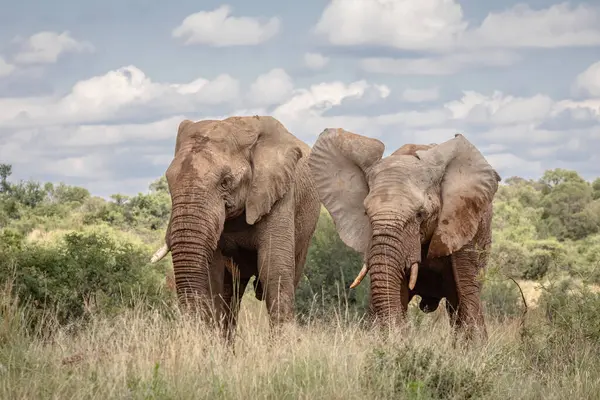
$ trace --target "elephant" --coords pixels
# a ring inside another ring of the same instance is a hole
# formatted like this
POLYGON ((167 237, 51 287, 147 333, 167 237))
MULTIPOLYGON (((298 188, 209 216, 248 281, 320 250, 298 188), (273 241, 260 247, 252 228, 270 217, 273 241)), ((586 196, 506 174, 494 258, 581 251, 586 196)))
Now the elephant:
POLYGON ((178 128, 174 156, 165 173, 172 202, 172 209, 165 236, 165 244, 155 252, 151 260, 156 263, 170 252, 172 257, 176 294, 180 307, 212 323, 217 320, 228 338, 234 332, 241 298, 250 279, 254 277, 256 297, 266 302, 272 329, 293 321, 295 291, 303 272, 309 245, 317 224, 321 206, 313 179, 308 166, 310 147, 292 134, 275 118, 268 116, 233 116, 222 120, 182 121, 178 128))
POLYGON ((351 288, 356 287, 368 273, 370 278, 370 298, 369 311, 378 326, 399 326, 405 322, 408 304, 415 295, 421 296, 420 309, 428 313, 436 310, 442 298, 446 298, 446 308, 454 333, 460 330, 472 339, 477 332, 485 340, 487 336, 480 295, 482 284, 478 276, 486 266, 491 243, 492 202, 501 178, 475 146, 461 134, 441 144, 406 144, 384 158, 384 145, 381 141, 337 128, 328 128, 321 133, 312 148, 309 163, 321 201, 330 214, 340 237, 344 243, 362 255, 365 262, 351 288))

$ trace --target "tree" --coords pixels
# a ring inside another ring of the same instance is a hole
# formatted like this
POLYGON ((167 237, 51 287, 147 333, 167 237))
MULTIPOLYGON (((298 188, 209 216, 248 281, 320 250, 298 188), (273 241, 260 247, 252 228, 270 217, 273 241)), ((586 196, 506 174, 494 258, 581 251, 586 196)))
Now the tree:
POLYGON ((52 193, 55 201, 59 203, 69 203, 74 202, 82 204, 89 198, 91 197, 90 193, 87 189, 80 187, 67 185, 61 182, 60 184, 53 188, 52 193))
POLYGON ((119 206, 122 206, 128 201, 129 197, 125 195, 119 194, 114 194, 109 197, 119 206))
POLYGON ((596 199, 600 199, 600 178, 596 178, 593 182, 592 185, 593 193, 593 197, 596 201, 596 199))
POLYGON ((168 184, 166 178, 167 177, 163 175, 158 179, 151 183, 149 187, 150 191, 154 193, 167 193, 168 195, 168 184))
POLYGON ((12 173, 12 165, 8 164, 0 164, 0 193, 5 193, 9 191, 10 187, 10 185, 7 180, 8 178, 12 173))
POLYGON ((594 214, 595 208, 588 209, 594 198, 592 186, 575 172, 561 169, 546 171, 540 181, 546 185, 543 191, 544 195, 541 204, 544 210, 540 223, 540 230, 548 236, 553 236, 560 240, 570 239, 578 240, 588 235, 598 232, 598 221, 600 217, 594 214))
POLYGON ((545 172, 540 180, 540 183, 545 184, 548 190, 560 184, 569 182, 576 183, 587 183, 583 178, 582 179, 576 171, 569 170, 558 168, 554 169, 545 171, 545 172))

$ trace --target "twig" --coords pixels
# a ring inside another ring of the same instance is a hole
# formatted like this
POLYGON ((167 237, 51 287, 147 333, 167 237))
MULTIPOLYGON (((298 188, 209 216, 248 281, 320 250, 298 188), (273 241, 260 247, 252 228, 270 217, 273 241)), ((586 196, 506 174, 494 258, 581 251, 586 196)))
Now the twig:
POLYGON ((515 279, 509 276, 507 277, 514 282, 517 286, 520 292, 524 306, 525 308, 521 318, 521 327, 524 325, 525 317, 528 311, 528 307, 525 296, 524 297, 524 292, 523 292, 521 287, 515 279))

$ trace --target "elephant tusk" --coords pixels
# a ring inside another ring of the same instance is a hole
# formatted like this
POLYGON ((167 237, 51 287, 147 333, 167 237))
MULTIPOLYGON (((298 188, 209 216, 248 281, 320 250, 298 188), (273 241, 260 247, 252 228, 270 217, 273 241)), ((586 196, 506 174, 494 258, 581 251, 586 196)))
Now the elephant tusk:
POLYGON ((413 263, 410 270, 409 289, 413 290, 416 284, 418 273, 419 264, 417 263, 413 263))
POLYGON ((354 288, 359 285, 366 275, 368 270, 366 264, 363 264, 363 265, 359 273, 353 282, 350 286, 350 288, 354 288))
POLYGON ((163 259, 169 251, 169 250, 166 244, 163 245, 163 246, 156 251, 152 257, 150 262, 153 263, 157 262, 163 259))

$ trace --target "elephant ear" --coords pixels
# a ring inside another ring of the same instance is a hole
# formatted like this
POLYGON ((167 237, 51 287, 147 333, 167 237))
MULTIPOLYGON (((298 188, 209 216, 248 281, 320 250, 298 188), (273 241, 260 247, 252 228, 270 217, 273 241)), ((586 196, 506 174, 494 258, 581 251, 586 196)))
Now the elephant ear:
MULTIPOLYGON (((246 222, 252 226, 263 216, 269 212, 275 202, 283 197, 290 189, 295 179, 295 169, 299 160, 310 151, 309 147, 294 136, 276 119, 268 116, 256 116, 252 117, 233 117, 226 120, 246 129, 246 134, 250 133, 251 140, 249 157, 252 168, 252 181, 245 205, 246 211, 246 222)), ((246 140, 250 137, 246 136, 246 140)))
POLYGON ((391 156, 400 155, 410 155, 415 156, 417 151, 422 150, 428 150, 437 145, 432 143, 432 144, 427 145, 411 144, 406 144, 402 146, 392 153, 391 156))
POLYGON ((384 145, 381 141, 338 129, 326 129, 320 135, 313 147, 309 159, 309 165, 319 194, 320 200, 331 215, 340 237, 345 244, 363 254, 367 252, 371 236, 371 225, 364 206, 364 201, 369 191, 365 171, 376 162, 381 159, 384 151, 384 145))
POLYGON ((501 178, 475 146, 468 141, 463 135, 457 134, 453 139, 438 145, 426 151, 416 151, 417 157, 437 165, 442 174, 441 179, 441 192, 442 206, 438 219, 438 224, 431 238, 428 253, 428 258, 447 256, 458 250, 472 240, 478 229, 481 220, 496 192, 501 178))

